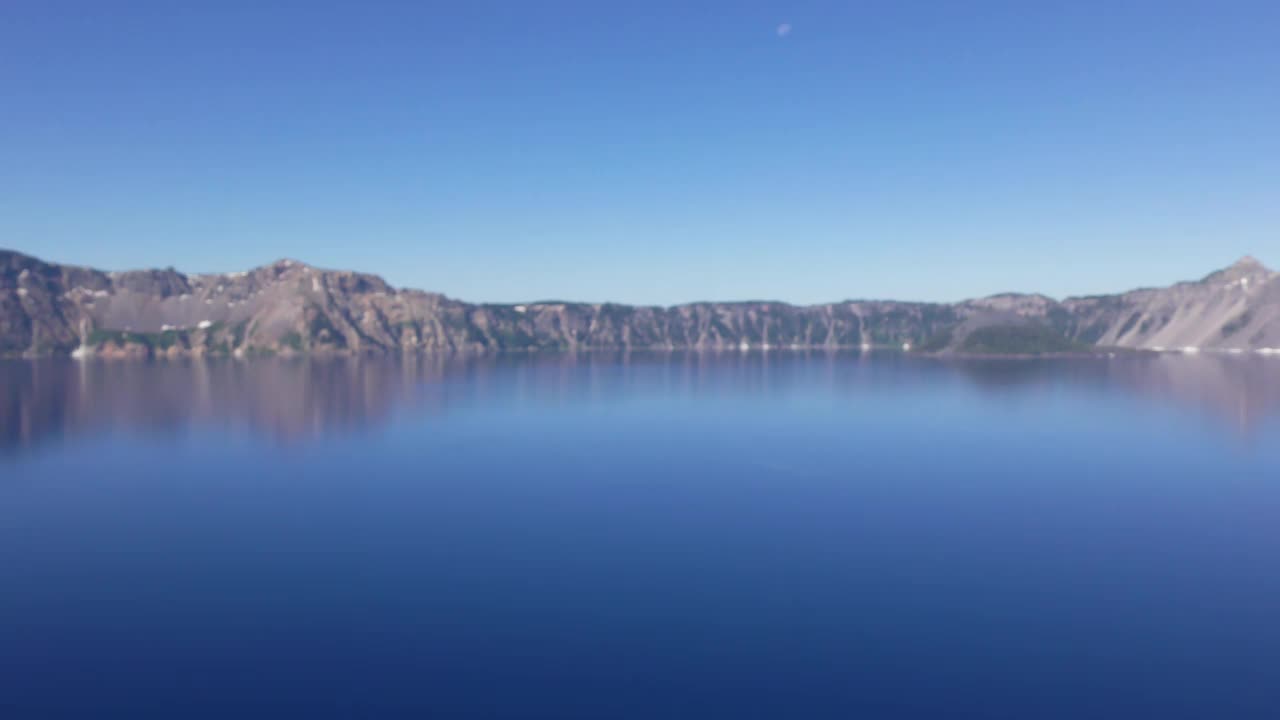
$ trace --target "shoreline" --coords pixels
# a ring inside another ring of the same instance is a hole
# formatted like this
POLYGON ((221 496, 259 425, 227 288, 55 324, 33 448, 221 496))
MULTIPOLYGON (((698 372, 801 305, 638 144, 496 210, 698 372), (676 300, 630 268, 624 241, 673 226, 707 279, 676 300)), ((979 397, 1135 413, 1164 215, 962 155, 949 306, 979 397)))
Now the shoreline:
POLYGON ((71 352, 0 355, 0 360, 11 361, 57 360, 118 362, 221 359, 243 361, 258 359, 349 359, 410 357, 571 355, 580 354, 661 354, 754 355, 808 353, 863 355, 892 355, 917 358, 970 360, 1110 359, 1143 355, 1257 357, 1280 357, 1280 350, 1271 348, 1248 349, 1206 348, 1189 351, 1181 349, 1123 348, 1035 353, 988 353, 956 351, 927 352, 910 350, 895 346, 842 345, 838 346, 740 346, 727 345, 708 347, 610 347, 606 346, 571 348, 472 348, 390 351, 376 349, 351 351, 309 351, 252 349, 248 351, 221 352, 159 351, 139 346, 102 352, 93 349, 100 346, 81 347, 71 352))

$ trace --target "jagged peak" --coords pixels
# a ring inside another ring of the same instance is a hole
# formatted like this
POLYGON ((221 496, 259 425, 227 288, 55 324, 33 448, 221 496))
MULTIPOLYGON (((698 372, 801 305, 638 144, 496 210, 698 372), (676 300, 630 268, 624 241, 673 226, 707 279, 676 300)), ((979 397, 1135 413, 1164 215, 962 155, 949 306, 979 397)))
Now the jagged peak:
POLYGON ((1271 275, 1272 271, 1260 261, 1252 256, 1245 255, 1231 265, 1210 274, 1201 280, 1201 282, 1213 282, 1224 281, 1231 282, 1246 279, 1256 279, 1271 275))
MULTIPOLYGON (((291 258, 280 258, 271 262, 253 267, 244 273, 255 275, 266 273, 270 275, 279 276, 289 273, 314 270, 313 266, 301 261, 291 258)), ((217 273, 217 275, 234 275, 238 273, 217 273)))

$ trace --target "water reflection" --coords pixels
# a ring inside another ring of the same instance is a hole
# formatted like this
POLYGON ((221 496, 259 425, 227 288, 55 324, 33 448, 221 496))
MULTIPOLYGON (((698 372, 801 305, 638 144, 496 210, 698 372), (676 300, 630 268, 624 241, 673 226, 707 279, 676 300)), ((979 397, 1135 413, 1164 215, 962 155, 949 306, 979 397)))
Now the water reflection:
POLYGON ((548 405, 614 398, 642 399, 655 393, 693 398, 748 393, 786 393, 803 386, 840 396, 931 383, 962 383, 988 394, 1039 392, 1050 388, 1124 394, 1148 402, 1199 413, 1246 435, 1280 412, 1280 361, 1261 357, 1140 355, 1114 358, 1023 360, 950 360, 853 353, 600 353, 478 356, 446 355, 398 358, 210 360, 139 362, 11 361, 0 363, 0 449, 12 451, 67 437, 115 430, 176 433, 198 426, 245 432, 283 444, 380 427, 398 413, 445 413, 460 406, 500 396, 504 401, 548 405))
POLYGON ((1144 402, 1165 406, 1174 411, 1196 412, 1243 435, 1251 435, 1271 418, 1280 414, 1280 362, 1273 358, 1243 355, 1210 355, 1139 354, 1107 359, 1050 359, 1035 361, 1000 359, 955 361, 951 366, 988 392, 1024 392, 1029 388, 1051 387, 1102 392, 1122 392, 1144 402))

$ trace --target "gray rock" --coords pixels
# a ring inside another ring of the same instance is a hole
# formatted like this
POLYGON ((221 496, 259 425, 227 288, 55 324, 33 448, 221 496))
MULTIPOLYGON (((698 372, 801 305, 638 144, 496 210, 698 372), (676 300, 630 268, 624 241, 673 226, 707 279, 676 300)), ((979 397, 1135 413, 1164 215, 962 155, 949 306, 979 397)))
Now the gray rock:
POLYGON ((319 269, 288 259, 240 273, 187 275, 172 269, 113 273, 49 263, 15 252, 0 250, 0 355, 96 354, 126 356, 226 354, 364 353, 621 348, 628 349, 693 349, 887 347, 926 352, 1029 353, 1087 351, 1101 348, 1247 350, 1280 347, 1280 277, 1250 257, 1198 281, 1120 294, 1055 300, 1042 295, 1005 294, 950 304, 860 300, 809 306, 772 302, 697 303, 668 307, 548 302, 519 305, 469 304, 429 292, 396 289, 375 275, 319 269))

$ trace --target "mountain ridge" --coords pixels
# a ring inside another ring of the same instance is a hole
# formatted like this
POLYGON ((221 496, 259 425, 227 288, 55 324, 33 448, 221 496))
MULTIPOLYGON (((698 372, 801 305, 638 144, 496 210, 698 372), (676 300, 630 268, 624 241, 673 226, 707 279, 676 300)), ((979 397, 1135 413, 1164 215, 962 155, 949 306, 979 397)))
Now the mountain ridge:
POLYGON ((14 251, 0 249, 0 356, 156 356, 606 349, 706 349, 888 347, 935 353, 1026 354, 1097 351, 1106 349, 1270 351, 1280 347, 1280 276, 1249 255, 1198 280, 1113 294, 1056 299, 1037 293, 1003 293, 951 303, 853 299, 810 306, 777 301, 700 302, 669 306, 547 301, 524 303, 469 303, 424 290, 393 287, 377 274, 321 269, 288 257, 240 272, 185 274, 173 268, 118 271, 52 263, 14 251))

